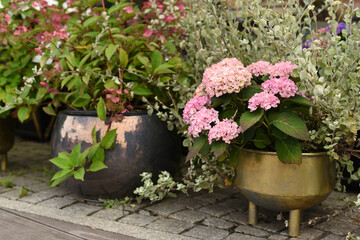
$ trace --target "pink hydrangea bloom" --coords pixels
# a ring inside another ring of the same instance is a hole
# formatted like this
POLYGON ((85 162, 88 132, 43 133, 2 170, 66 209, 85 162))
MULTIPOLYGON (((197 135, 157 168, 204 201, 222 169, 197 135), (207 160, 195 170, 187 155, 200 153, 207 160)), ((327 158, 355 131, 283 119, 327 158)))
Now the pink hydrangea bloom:
POLYGON ((234 139, 234 138, 238 137, 239 133, 241 133, 241 128, 237 123, 232 120, 227 119, 223 119, 225 120, 218 122, 215 126, 211 128, 209 132, 208 137, 209 144, 211 144, 213 140, 218 140, 222 139, 225 143, 230 144, 230 140, 234 139))
POLYGON ((268 75, 269 74, 269 70, 271 66, 271 64, 269 62, 265 61, 260 61, 253 63, 247 66, 246 69, 251 72, 254 76, 264 75, 268 75))
POLYGON ((205 107, 203 107, 191 117, 190 121, 190 125, 188 129, 188 133, 194 137, 199 137, 199 133, 204 130, 209 130, 212 128, 211 123, 215 122, 216 124, 219 120, 218 117, 218 113, 219 112, 214 109, 209 109, 205 107))
POLYGON ((254 111, 259 107, 265 110, 265 111, 271 108, 276 108, 280 102, 279 98, 272 94, 267 92, 263 92, 259 93, 256 93, 249 101, 248 107, 252 113, 254 111))
POLYGON ((250 85, 251 83, 251 74, 243 65, 240 61, 235 58, 224 58, 221 62, 217 63, 206 69, 203 75, 202 83, 205 87, 206 94, 211 98, 214 96, 218 97, 224 94, 236 92, 237 93, 242 89, 250 85))
POLYGON ((290 62, 278 62, 270 67, 269 71, 270 73, 270 77, 289 77, 291 74, 293 70, 297 68, 298 67, 290 62))
POLYGON ((206 96, 205 89, 204 85, 201 83, 196 89, 193 95, 195 97, 197 97, 206 96))
POLYGON ((261 89, 274 95, 279 93, 281 97, 285 98, 294 97, 298 90, 298 88, 293 81, 285 77, 281 77, 279 78, 272 78, 266 81, 261 85, 261 89))
POLYGON ((211 102, 209 98, 205 96, 201 96, 199 97, 195 97, 191 99, 186 103, 183 113, 183 119, 185 123, 190 123, 191 118, 195 113, 201 109, 206 105, 210 105, 211 102))

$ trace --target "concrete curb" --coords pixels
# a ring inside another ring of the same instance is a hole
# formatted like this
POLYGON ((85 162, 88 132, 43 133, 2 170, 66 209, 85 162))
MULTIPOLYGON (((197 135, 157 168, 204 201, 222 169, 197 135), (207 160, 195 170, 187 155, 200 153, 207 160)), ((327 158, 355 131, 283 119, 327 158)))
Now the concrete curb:
POLYGON ((66 212, 59 209, 56 209, 44 206, 34 205, 29 203, 17 201, 7 200, 9 199, 0 198, 0 206, 10 209, 34 214, 55 219, 90 227, 116 233, 147 240, 170 240, 168 239, 177 240, 197 240, 193 238, 164 232, 136 226, 118 222, 102 219, 96 217, 90 216, 85 216, 72 211, 71 216, 66 212))

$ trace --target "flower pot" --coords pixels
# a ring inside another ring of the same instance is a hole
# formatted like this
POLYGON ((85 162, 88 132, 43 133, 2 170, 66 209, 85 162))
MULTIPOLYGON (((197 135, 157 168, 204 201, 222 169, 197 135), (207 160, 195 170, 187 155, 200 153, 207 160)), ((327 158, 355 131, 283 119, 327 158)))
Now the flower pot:
MULTIPOLYGON (((119 122, 112 122, 111 129, 117 128, 114 149, 105 151, 105 162, 108 168, 95 172, 86 172, 84 181, 74 179, 70 178, 65 181, 65 186, 74 192, 88 199, 97 199, 100 197, 122 197, 130 195, 141 183, 141 179, 140 174, 144 172, 151 172, 156 175, 161 171, 166 170, 173 174, 177 169, 180 163, 181 157, 181 141, 175 132, 168 131, 165 123, 160 120, 155 116, 150 116, 145 113, 128 114, 119 122)), ((55 123, 51 139, 51 156, 56 157, 60 151, 71 152, 74 147, 80 142, 82 143, 82 151, 91 146, 92 142, 91 133, 92 128, 96 125, 96 128, 101 138, 104 137, 108 124, 98 118, 95 111, 71 111, 67 110, 60 113, 55 123)))
POLYGON ((13 147, 14 143, 14 121, 15 120, 10 117, 6 117, 8 118, 0 118, 0 145, 1 165, 1 170, 5 171, 7 167, 7 152, 13 147))
POLYGON ((298 236, 300 232, 300 210, 309 208, 323 201, 333 190, 335 186, 335 178, 336 172, 335 161, 330 161, 326 153, 303 153, 301 164, 284 164, 278 158, 275 152, 265 152, 253 150, 248 150, 242 149, 239 155, 238 162, 236 169, 236 178, 235 182, 241 193, 250 201, 249 206, 249 224, 256 224, 256 205, 270 210, 279 211, 290 211, 289 236, 298 236))

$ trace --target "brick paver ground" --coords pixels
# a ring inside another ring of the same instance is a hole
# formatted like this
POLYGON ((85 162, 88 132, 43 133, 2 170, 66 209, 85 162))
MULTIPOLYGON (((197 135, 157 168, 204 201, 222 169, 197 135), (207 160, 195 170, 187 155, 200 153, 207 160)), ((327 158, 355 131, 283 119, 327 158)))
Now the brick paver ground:
MULTIPOLYGON (((87 202, 62 187, 50 188, 48 184, 51 174, 51 165, 48 160, 50 153, 49 143, 39 143, 17 139, 15 147, 9 152, 9 171, 0 173, 0 179, 12 178, 13 186, 9 188, 0 187, 0 203, 21 211, 31 211, 39 215, 48 216, 61 220, 68 219, 68 221, 79 218, 85 226, 87 221, 98 228, 144 239, 224 239, 228 240, 265 239, 289 239, 285 222, 288 217, 287 213, 282 214, 261 209, 258 226, 248 226, 247 221, 247 201, 235 188, 227 189, 220 189, 211 194, 203 192, 190 194, 189 196, 181 195, 177 198, 167 199, 161 202, 154 203, 144 202, 133 207, 129 206, 120 206, 115 209, 104 209, 104 205, 100 203, 87 202)), ((303 212, 301 235, 298 239, 320 239, 324 240, 337 239, 344 239, 349 231, 360 236, 360 214, 358 209, 351 205, 351 201, 356 199, 356 195, 334 192, 321 204, 303 212)))

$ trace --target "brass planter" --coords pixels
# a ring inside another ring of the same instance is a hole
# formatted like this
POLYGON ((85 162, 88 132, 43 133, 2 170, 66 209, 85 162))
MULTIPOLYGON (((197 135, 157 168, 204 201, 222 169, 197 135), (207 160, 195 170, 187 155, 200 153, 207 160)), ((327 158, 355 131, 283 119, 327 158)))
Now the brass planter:
POLYGON ((335 178, 336 172, 335 161, 330 161, 326 153, 302 153, 302 164, 284 164, 278 158, 275 152, 267 152, 243 149, 239 154, 238 163, 236 169, 236 178, 235 183, 245 197, 250 201, 249 208, 249 224, 256 224, 256 205, 270 210, 279 211, 290 211, 289 236, 298 236, 300 225, 300 210, 312 207, 317 204, 326 199, 328 195, 332 192, 335 186, 335 178))
POLYGON ((14 121, 15 120, 10 117, 6 117, 8 118, 0 118, 0 145, 1 165, 1 170, 5 171, 7 167, 7 152, 13 147, 14 143, 14 121))

